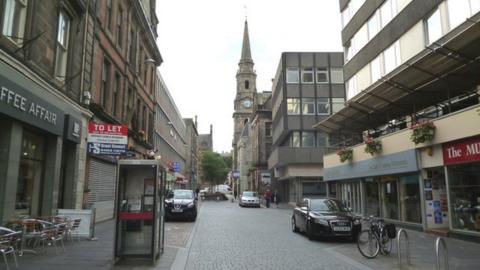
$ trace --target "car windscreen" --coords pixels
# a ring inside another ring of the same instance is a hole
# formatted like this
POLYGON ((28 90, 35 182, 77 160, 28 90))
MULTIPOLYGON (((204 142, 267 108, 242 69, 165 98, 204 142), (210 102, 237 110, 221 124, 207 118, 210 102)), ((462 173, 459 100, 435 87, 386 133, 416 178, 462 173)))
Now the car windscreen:
POLYGON ((348 212, 348 209, 344 206, 342 202, 335 200, 311 200, 311 209, 312 211, 331 212, 348 212))
POLYGON ((241 196, 250 197, 257 197, 257 193, 255 192, 243 192, 243 195, 241 196))
POLYGON ((192 191, 184 190, 176 190, 175 189, 173 198, 176 199, 192 199, 193 197, 193 193, 192 191))

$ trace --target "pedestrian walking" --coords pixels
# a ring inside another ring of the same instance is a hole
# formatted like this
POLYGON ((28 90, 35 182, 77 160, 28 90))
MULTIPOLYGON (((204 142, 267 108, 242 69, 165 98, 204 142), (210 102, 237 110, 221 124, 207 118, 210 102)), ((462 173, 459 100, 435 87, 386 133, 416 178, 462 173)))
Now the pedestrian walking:
POLYGON ((270 203, 272 198, 272 192, 268 189, 267 189, 264 195, 264 197, 266 201, 266 207, 268 208, 270 207, 270 203))
POLYGON ((277 209, 278 208, 279 198, 279 196, 277 190, 275 190, 272 196, 272 201, 275 205, 277 209))
POLYGON ((237 191, 235 188, 234 193, 234 198, 237 199, 237 191))

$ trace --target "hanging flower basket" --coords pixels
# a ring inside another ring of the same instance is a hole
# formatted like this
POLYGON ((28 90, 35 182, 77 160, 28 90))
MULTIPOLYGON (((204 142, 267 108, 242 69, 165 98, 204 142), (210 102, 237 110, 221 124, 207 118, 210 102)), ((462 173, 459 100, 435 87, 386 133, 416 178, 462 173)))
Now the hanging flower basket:
POLYGON ((372 155, 380 153, 382 150, 382 146, 381 142, 370 137, 365 137, 364 139, 365 147, 364 151, 372 155))
POLYGON ((433 122, 428 121, 421 123, 417 123, 411 126, 412 131, 413 131, 410 138, 413 143, 417 144, 432 141, 435 135, 436 126, 435 126, 433 122))
POLYGON ((351 149, 347 149, 343 148, 337 152, 338 157, 339 155, 340 160, 342 163, 348 160, 349 161, 351 161, 353 157, 353 150, 351 149))

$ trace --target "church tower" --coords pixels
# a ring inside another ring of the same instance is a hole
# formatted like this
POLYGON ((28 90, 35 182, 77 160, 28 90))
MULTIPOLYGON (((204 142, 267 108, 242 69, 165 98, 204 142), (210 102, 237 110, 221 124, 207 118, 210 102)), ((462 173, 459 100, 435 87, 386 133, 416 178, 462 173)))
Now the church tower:
POLYGON ((233 160, 233 169, 237 171, 237 144, 245 124, 249 121, 253 111, 253 101, 256 90, 256 74, 254 68, 254 63, 251 56, 248 27, 248 22, 245 20, 241 58, 238 65, 239 67, 236 76, 236 96, 234 102, 234 111, 233 115, 234 123, 234 136, 232 144, 234 153, 233 160))

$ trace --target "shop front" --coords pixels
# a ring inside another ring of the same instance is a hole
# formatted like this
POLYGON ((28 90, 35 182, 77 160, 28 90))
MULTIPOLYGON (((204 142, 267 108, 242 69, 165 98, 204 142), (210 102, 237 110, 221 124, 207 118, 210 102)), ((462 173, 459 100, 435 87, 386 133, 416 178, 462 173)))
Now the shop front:
POLYGON ((422 225, 422 212, 420 176, 416 150, 414 149, 393 154, 382 156, 329 168, 325 168, 325 179, 328 183, 329 196, 339 198, 356 213, 366 216, 377 216, 394 221, 409 224, 418 227, 422 225))
POLYGON ((85 135, 85 128, 84 121, 90 115, 78 105, 59 95, 54 95, 48 85, 35 81, 35 76, 29 77, 1 61, 0 66, 0 121, 2 125, 0 132, 0 185, 0 223, 16 216, 32 216, 49 215, 59 208, 75 208, 81 204, 82 199, 84 166, 79 160, 81 155, 85 155, 81 142, 85 135))
POLYGON ((443 154, 448 186, 448 197, 451 215, 450 229, 454 232, 462 234, 469 234, 480 235, 480 136, 475 137, 453 142, 447 143, 443 145, 443 154))

